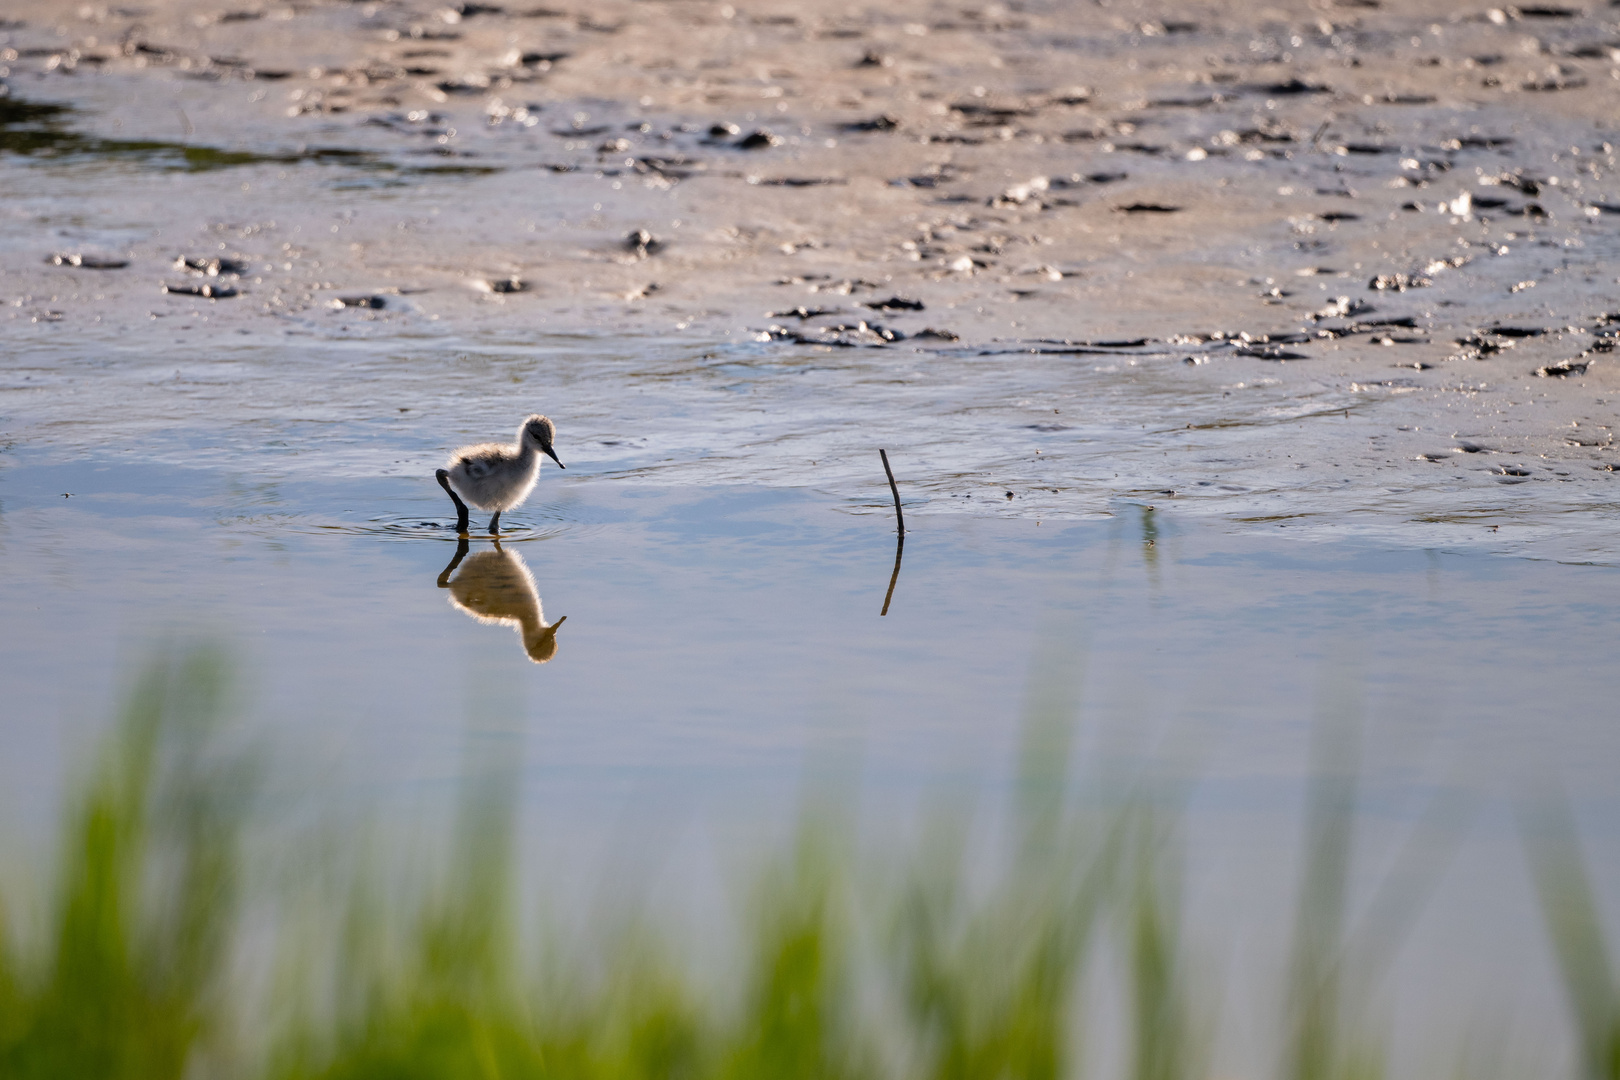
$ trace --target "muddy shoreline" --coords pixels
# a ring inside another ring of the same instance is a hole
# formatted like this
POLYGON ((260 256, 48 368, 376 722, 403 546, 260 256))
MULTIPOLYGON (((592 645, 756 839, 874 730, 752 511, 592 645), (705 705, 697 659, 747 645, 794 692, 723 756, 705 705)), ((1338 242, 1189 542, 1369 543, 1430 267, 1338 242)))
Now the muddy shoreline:
MULTIPOLYGON (((535 341, 659 341, 678 370, 728 364, 839 372, 834 395, 897 394, 858 425, 959 425, 985 456, 911 455, 936 501, 1014 491, 994 512, 1056 517, 1108 512, 1116 501, 1203 504, 1239 522, 1377 521, 1386 533, 1437 525, 1452 544, 1504 525, 1562 537, 1554 557, 1612 558, 1616 303, 1620 184, 1614 183, 1620 13, 1547 6, 1456 11, 1452 5, 894 5, 812 13, 790 4, 439 5, 372 3, 82 5, 16 2, 6 8, 0 162, 8 227, 0 251, 13 374, 0 396, 12 445, 39 446, 74 398, 46 386, 99 350, 134 365, 304 339, 372 342, 422 363, 535 341)), ((815 455, 765 481, 849 490, 815 455)), ((602 394, 632 392, 640 375, 614 369, 602 394)), ((602 451, 602 472, 630 475, 645 467, 602 451)), ((658 479, 731 482, 725 470, 669 475, 658 479)))

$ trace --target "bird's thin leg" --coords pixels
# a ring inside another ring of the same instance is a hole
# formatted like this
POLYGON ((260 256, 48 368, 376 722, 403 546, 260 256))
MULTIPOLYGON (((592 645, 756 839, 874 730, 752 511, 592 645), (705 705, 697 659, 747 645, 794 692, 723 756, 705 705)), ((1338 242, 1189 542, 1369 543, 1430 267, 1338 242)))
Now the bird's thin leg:
POLYGON ((469 511, 465 504, 450 486, 448 470, 441 468, 436 471, 436 478, 439 484, 451 498, 458 512, 457 529, 458 534, 466 534, 469 529, 469 511))
POLYGON ((448 588, 450 576, 457 568, 469 552, 469 539, 464 535, 459 538, 457 548, 454 556, 438 577, 437 584, 439 588, 448 588))
POLYGON ((500 511, 496 511, 492 517, 489 524, 489 533, 493 536, 499 534, 499 525, 500 511))

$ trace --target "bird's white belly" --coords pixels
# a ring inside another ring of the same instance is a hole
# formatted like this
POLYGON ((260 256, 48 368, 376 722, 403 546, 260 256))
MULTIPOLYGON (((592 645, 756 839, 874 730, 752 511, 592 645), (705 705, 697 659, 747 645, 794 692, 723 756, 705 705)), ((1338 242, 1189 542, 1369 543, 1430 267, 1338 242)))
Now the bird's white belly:
POLYGON ((522 503, 532 491, 538 478, 539 464, 537 460, 527 465, 517 462, 504 462, 491 466, 481 467, 484 463, 463 461, 451 470, 450 479, 457 492, 470 504, 484 511, 505 511, 522 503))

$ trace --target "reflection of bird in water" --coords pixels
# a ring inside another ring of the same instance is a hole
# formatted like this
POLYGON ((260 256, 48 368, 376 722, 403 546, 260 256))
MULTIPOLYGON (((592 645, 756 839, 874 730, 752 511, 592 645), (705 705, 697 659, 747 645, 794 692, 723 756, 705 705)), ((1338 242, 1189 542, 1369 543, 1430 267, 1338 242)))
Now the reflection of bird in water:
POLYGON ((554 657, 557 648, 556 632, 567 616, 560 617, 554 624, 546 624, 536 585, 522 557, 518 553, 503 550, 497 540, 493 550, 481 551, 467 558, 469 542, 464 538, 459 541, 455 557, 438 577, 437 585, 449 589, 451 604, 482 623, 508 625, 517 629, 529 658, 536 663, 545 663, 554 657))
POLYGON ((563 468, 553 449, 555 426, 547 417, 536 414, 526 418, 520 428, 516 444, 484 443, 461 448, 454 452, 448 467, 436 470, 436 479, 453 500, 458 512, 457 532, 468 532, 468 502, 482 510, 493 511, 488 532, 497 535, 500 512, 522 504, 538 481, 541 452, 549 456, 563 468))

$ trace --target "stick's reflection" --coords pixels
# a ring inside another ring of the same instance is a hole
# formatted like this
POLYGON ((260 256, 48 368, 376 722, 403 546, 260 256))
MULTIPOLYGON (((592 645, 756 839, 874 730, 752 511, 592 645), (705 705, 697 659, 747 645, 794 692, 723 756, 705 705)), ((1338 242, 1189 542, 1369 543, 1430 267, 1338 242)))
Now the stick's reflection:
POLYGON ((890 606, 900 571, 902 561, 904 538, 902 533, 897 538, 896 556, 890 582, 880 616, 886 616, 890 606))
POLYGON ((526 653, 534 663, 545 663, 554 657, 557 648, 556 632, 567 616, 560 617, 554 624, 546 624, 536 584, 522 557, 514 551, 504 551, 497 539, 492 550, 481 551, 468 558, 469 542, 464 536, 458 543, 456 554, 437 579, 438 586, 449 590, 451 604, 482 623, 512 626, 519 632, 526 653))

